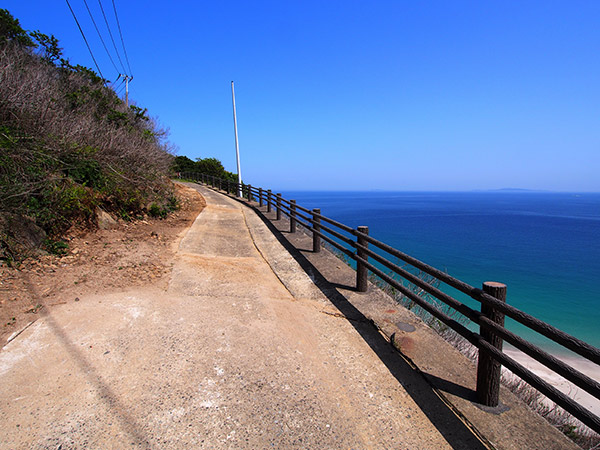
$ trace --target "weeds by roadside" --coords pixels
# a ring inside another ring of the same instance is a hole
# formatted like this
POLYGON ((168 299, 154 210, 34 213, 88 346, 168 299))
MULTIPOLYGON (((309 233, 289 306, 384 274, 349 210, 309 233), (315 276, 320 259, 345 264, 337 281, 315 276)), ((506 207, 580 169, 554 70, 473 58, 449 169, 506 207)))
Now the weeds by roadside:
POLYGON ((63 55, 57 39, 39 32, 26 32, 7 10, 0 9, 0 120, 0 258, 9 265, 24 251, 19 245, 26 237, 15 231, 22 223, 31 222, 43 235, 49 252, 60 251, 60 237, 71 225, 93 226, 97 220, 99 208, 122 219, 131 220, 149 213, 160 218, 177 207, 168 173, 173 159, 166 138, 167 132, 159 128, 146 110, 135 105, 127 106, 104 81, 90 69, 72 64, 63 55))

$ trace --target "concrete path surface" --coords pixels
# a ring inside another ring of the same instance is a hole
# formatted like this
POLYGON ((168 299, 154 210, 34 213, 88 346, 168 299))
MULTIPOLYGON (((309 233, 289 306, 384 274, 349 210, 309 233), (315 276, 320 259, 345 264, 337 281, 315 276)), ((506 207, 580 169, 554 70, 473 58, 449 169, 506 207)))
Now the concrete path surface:
POLYGON ((430 386, 399 359, 391 347, 368 341, 359 330, 372 324, 351 322, 341 317, 254 212, 234 200, 197 186, 208 203, 180 244, 167 292, 155 288, 87 297, 76 303, 54 307, 0 351, 0 449, 100 449, 143 448, 166 449, 406 449, 483 448, 479 440, 459 426, 456 417, 433 420, 418 404, 425 401, 436 404, 430 386))

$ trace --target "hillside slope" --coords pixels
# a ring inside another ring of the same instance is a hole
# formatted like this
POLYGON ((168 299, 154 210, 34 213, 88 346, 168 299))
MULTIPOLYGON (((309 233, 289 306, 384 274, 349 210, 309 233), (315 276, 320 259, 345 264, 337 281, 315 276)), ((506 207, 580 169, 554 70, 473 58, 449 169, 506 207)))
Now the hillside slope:
POLYGON ((8 262, 22 252, 27 243, 52 245, 72 224, 93 225, 101 208, 127 220, 146 213, 160 215, 176 206, 171 183, 167 175, 173 157, 170 153, 165 131, 158 128, 145 109, 132 105, 128 107, 95 72, 79 65, 73 65, 63 57, 57 38, 37 32, 25 32, 7 10, 0 11, 0 257, 8 262))

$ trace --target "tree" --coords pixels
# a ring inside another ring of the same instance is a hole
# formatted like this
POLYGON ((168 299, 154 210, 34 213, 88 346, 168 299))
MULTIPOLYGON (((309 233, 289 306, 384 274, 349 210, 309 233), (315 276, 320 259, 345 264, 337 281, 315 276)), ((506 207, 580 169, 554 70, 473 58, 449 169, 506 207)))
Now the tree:
POLYGON ((173 171, 178 173, 185 172, 198 172, 195 162, 189 158, 185 156, 176 156, 173 161, 172 168, 173 171))
POLYGON ((61 59, 62 53, 62 48, 58 47, 59 40, 53 35, 49 36, 39 31, 34 31, 29 34, 39 43, 43 50, 41 57, 45 60, 52 63, 56 61, 61 59))
POLYGON ((215 176, 221 178, 225 178, 226 176, 225 170, 223 165, 218 159, 214 158, 198 158, 196 164, 197 170, 202 173, 209 175, 215 176))
POLYGON ((37 46, 27 33, 20 25, 19 20, 14 18, 8 10, 4 9, 0 9, 0 43, 10 41, 17 43, 28 48, 35 48, 37 46))

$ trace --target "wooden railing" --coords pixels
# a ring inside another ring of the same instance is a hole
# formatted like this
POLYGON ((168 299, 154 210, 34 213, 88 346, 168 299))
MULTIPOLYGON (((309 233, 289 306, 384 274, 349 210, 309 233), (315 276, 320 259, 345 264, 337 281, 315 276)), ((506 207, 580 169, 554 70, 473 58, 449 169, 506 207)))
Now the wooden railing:
POLYGON ((600 349, 562 331, 506 303, 506 285, 495 282, 483 283, 482 289, 474 287, 404 253, 370 236, 366 225, 355 229, 322 215, 320 209, 308 209, 271 191, 214 177, 206 174, 179 174, 237 197, 239 191, 247 201, 257 200, 259 208, 266 206, 267 214, 276 209, 276 220, 281 220, 282 214, 289 217, 290 232, 295 232, 299 224, 312 234, 314 252, 320 252, 322 239, 356 262, 356 290, 365 293, 368 287, 368 270, 421 307, 479 349, 477 372, 477 398, 481 404, 493 407, 499 404, 500 372, 502 365, 560 406, 593 430, 600 433, 600 418, 593 413, 503 352, 502 345, 504 340, 600 401, 600 383, 504 327, 504 316, 509 317, 591 362, 600 365, 600 349), (405 266, 401 267, 391 261, 390 257, 396 258, 467 295, 481 304, 481 311, 473 309, 414 274, 405 266), (479 333, 474 332, 406 287, 402 280, 407 280, 479 326, 479 333))

